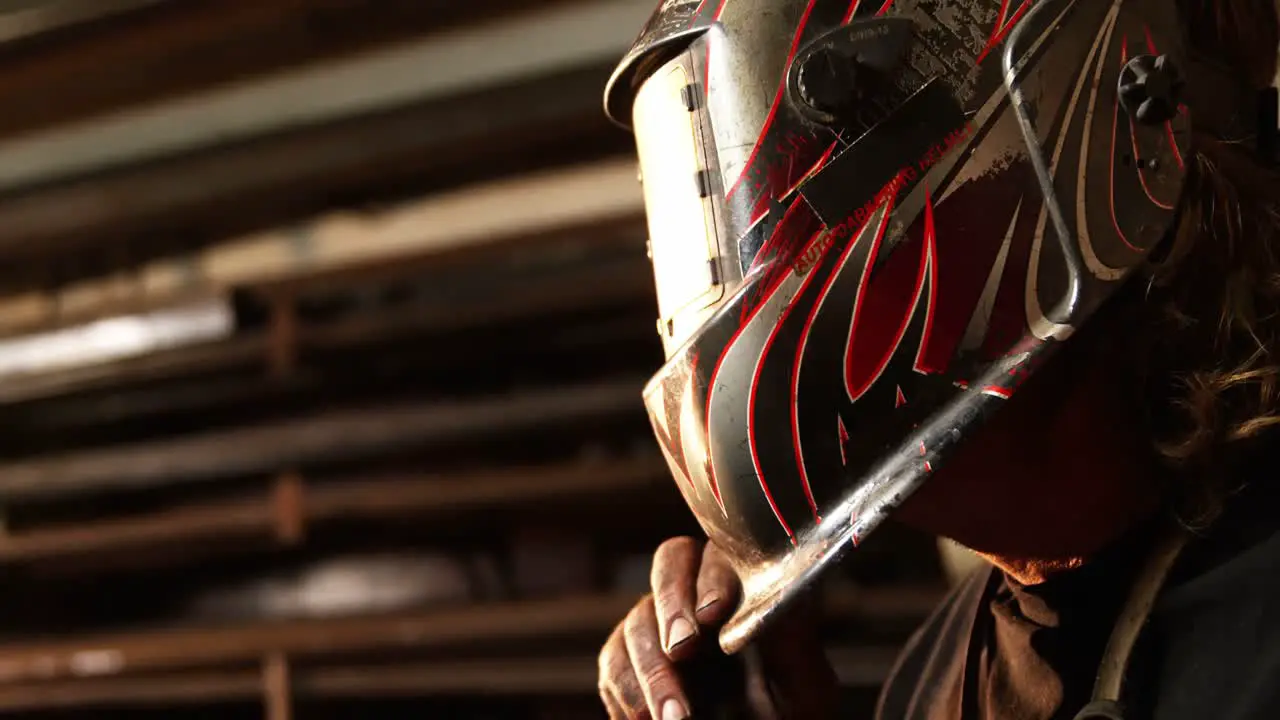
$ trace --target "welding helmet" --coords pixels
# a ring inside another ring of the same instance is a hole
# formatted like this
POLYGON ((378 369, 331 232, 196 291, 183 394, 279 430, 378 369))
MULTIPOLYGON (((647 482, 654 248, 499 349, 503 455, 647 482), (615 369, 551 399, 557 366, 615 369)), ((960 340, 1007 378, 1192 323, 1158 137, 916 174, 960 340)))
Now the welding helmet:
POLYGON ((743 603, 720 635, 724 649, 733 653, 826 566, 863 538, 935 472, 955 449, 1148 258, 1172 227, 1186 171, 1192 111, 1179 15, 1163 0, 663 0, 610 81, 605 100, 607 114, 636 134, 666 363, 646 387, 643 398, 675 480, 708 536, 728 553, 743 583, 743 603))

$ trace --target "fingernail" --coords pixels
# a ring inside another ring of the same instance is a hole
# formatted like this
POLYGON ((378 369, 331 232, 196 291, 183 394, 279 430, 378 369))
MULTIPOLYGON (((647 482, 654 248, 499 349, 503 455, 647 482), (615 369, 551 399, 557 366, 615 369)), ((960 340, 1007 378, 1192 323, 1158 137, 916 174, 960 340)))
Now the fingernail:
POLYGON ((695 627, 689 620, 682 616, 678 616, 671 622, 668 634, 668 650, 673 649, 691 638, 695 632, 695 627))
POLYGON ((661 720, 688 720, 688 713, 680 702, 674 698, 668 700, 663 704, 661 714, 661 720))
POLYGON ((720 596, 713 592, 709 592, 703 596, 697 608, 697 612, 700 613, 720 602, 720 596))

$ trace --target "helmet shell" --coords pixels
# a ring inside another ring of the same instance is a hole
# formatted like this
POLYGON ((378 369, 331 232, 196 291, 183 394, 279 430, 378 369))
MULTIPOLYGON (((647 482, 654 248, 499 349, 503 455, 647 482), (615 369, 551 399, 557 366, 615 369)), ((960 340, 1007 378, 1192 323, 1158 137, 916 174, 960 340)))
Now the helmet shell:
POLYGON ((643 393, 655 431, 685 499, 710 537, 728 552, 744 583, 745 603, 721 636, 727 650, 739 649, 765 619, 935 474, 956 446, 1017 391, 1022 382, 1144 262, 1172 225, 1189 151, 1189 112, 1176 102, 1173 117, 1139 124, 1121 102, 1121 78, 1141 56, 1176 68, 1184 55, 1176 17, 1162 0, 665 0, 611 80, 605 106, 637 134, 667 361, 643 393), (797 87, 809 59, 834 48, 886 78, 851 116, 827 123, 797 87))

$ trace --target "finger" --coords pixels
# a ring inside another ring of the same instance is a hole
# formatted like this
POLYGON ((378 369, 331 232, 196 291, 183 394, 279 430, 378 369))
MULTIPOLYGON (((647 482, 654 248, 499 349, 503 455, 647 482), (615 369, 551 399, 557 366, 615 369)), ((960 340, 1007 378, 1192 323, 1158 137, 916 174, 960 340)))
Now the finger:
POLYGON ((648 599, 635 607, 624 622, 624 637, 635 677, 639 679, 640 687, 652 716, 658 720, 686 720, 689 715, 687 699, 681 687, 673 663, 663 650, 658 637, 655 607, 652 598, 648 599))
POLYGON ((696 617, 703 625, 718 625, 726 619, 736 605, 740 590, 740 582, 723 552, 713 543, 707 543, 704 547, 696 583, 696 617))
MULTIPOLYGON (((599 657, 598 682, 600 694, 608 707, 610 699, 617 705, 622 717, 628 720, 650 720, 647 702, 634 671, 623 634, 625 625, 620 623, 614 630, 601 652, 599 657)), ((610 712, 614 713, 614 708, 610 707, 610 712)))
POLYGON ((651 582, 660 637, 664 649, 672 658, 681 659, 688 655, 693 643, 689 642, 695 637, 698 631, 694 610, 695 585, 702 553, 698 542, 688 536, 666 540, 655 553, 651 573, 651 582))
POLYGON ((612 691, 608 689, 602 689, 600 695, 601 699, 605 706, 609 720, 634 720, 635 716, 628 713, 619 700, 614 695, 612 691))

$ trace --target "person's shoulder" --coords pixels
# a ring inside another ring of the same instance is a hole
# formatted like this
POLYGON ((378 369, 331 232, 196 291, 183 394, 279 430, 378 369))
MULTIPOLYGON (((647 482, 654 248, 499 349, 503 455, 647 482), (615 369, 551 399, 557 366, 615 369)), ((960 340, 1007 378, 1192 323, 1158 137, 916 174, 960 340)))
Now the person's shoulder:
POLYGON ((988 565, 971 573, 952 590, 904 646, 882 689, 875 716, 883 720, 923 717, 938 705, 955 705, 958 711, 966 654, 975 619, 996 571, 988 565))
POLYGON ((1274 681, 1280 676, 1280 531, 1264 540, 1232 554, 1166 589, 1153 610, 1149 629, 1153 666, 1149 669, 1155 690, 1154 717, 1171 720, 1210 716, 1223 720, 1280 717, 1280 685, 1274 681))

